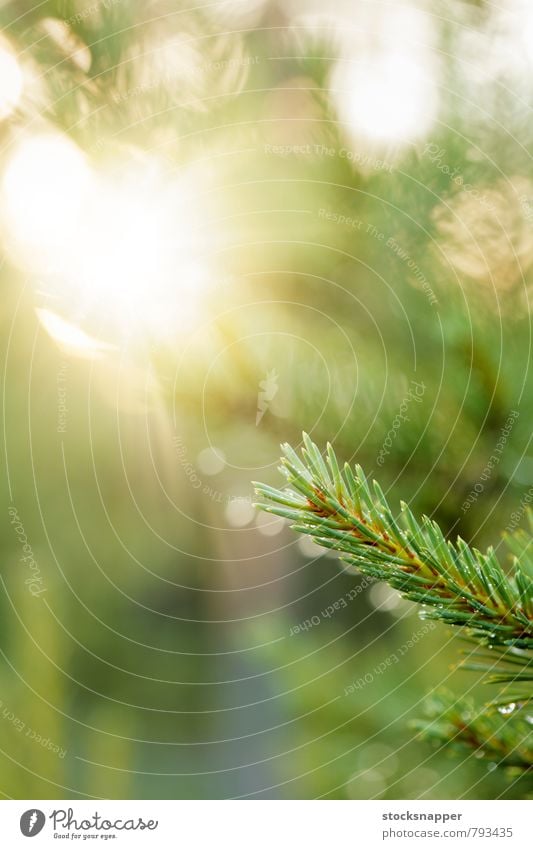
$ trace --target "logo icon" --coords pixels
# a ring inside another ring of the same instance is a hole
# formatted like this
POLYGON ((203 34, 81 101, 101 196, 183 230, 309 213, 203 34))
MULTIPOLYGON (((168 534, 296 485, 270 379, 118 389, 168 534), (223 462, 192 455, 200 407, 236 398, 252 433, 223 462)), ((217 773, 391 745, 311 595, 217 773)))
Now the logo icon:
POLYGON ((259 384, 259 389, 257 401, 256 426, 258 426, 269 407, 271 401, 273 401, 279 389, 278 382, 278 376, 276 370, 272 369, 266 373, 265 377, 259 384))
POLYGON ((35 809, 31 809, 22 814, 20 821, 20 828, 23 835, 27 837, 33 837, 40 833, 45 824, 46 819, 45 815, 41 810, 35 809))

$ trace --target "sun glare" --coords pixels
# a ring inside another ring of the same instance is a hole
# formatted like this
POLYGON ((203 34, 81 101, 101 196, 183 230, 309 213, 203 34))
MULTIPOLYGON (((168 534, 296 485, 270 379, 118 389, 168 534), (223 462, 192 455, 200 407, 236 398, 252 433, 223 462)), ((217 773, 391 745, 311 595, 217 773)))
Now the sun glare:
POLYGON ((10 115, 16 108, 22 94, 24 81, 22 71, 15 56, 6 48, 0 45, 0 120, 4 119, 10 115))
POLYGON ((334 96, 337 101, 340 119, 348 125, 349 132, 364 141, 381 145, 391 142, 402 143, 413 141, 425 134, 435 115, 436 95, 430 65, 426 66, 402 50, 364 59, 339 63, 333 81, 334 96))
POLYGON ((113 348, 109 344, 90 336, 78 327, 68 322, 50 310, 40 308, 36 310, 37 316, 41 324, 50 337, 67 353, 92 359, 100 356, 113 348))
POLYGON ((2 185, 2 215, 8 250, 17 263, 38 274, 38 290, 45 299, 44 307, 58 310, 84 328, 84 332, 121 344, 143 335, 170 340, 175 332, 187 329, 199 315, 206 288, 211 278, 206 258, 208 229, 198 213, 198 203, 193 201, 193 181, 189 176, 168 177, 153 161, 139 162, 97 172, 91 168, 80 150, 65 137, 49 135, 24 141, 8 161, 2 185))
POLYGON ((90 185, 90 169, 81 151, 64 136, 57 134, 44 134, 24 140, 14 152, 7 163, 2 182, 2 217, 8 249, 17 263, 41 273, 56 267, 63 261, 65 246, 70 243, 77 226, 90 185))

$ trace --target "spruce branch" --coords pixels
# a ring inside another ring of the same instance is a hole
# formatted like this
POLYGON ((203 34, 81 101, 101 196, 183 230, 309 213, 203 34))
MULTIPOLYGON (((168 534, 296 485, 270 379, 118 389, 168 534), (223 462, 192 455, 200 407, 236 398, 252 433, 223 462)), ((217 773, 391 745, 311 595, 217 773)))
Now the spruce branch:
POLYGON ((501 648, 489 646, 463 652, 468 658, 460 664, 462 669, 485 673, 484 684, 505 685, 498 698, 491 700, 490 705, 496 707, 507 706, 511 704, 523 707, 529 702, 533 701, 533 652, 512 648, 501 648))
POLYGON ((452 694, 445 692, 434 696, 426 703, 427 720, 413 720, 412 727, 419 732, 420 737, 438 746, 444 746, 452 743, 456 748, 469 751, 479 758, 484 758, 500 767, 513 768, 522 773, 529 772, 533 763, 533 751, 530 722, 531 718, 524 715, 523 711, 517 710, 515 705, 501 708, 500 712, 480 710, 476 707, 471 699, 456 699, 452 694), (516 709, 516 716, 511 716, 516 709))
MULTIPOLYGON (((338 551, 341 558, 373 578, 385 581, 408 599, 423 606, 422 616, 464 628, 487 646, 511 647, 515 649, 533 649, 533 581, 530 571, 523 569, 515 552, 509 576, 505 573, 492 547, 483 554, 460 538, 454 543, 445 539, 437 523, 425 516, 419 522, 406 504, 402 502, 400 515, 395 517, 379 484, 375 482, 370 486, 361 468, 345 465, 341 472, 334 450, 328 443, 326 459, 305 433, 301 459, 288 444, 282 446, 283 453, 281 470, 287 481, 286 489, 280 490, 255 482, 256 493, 264 500, 258 507, 292 521, 295 530, 312 536, 319 545, 338 551)), ((515 538, 509 547, 516 552, 517 544, 515 538)))
POLYGON ((445 539, 439 526, 425 515, 419 521, 404 502, 398 515, 394 516, 380 485, 375 481, 370 485, 359 465, 354 470, 346 463, 342 471, 330 444, 325 458, 305 433, 301 459, 288 444, 282 446, 283 453, 281 469, 288 483, 282 491, 256 482, 256 493, 263 499, 260 508, 289 520, 295 530, 312 536, 319 545, 337 551, 342 559, 365 574, 388 583, 408 599, 421 605, 421 616, 458 627, 477 649, 468 651, 464 668, 486 673, 485 683, 508 685, 498 700, 478 711, 468 700, 458 701, 451 697, 434 698, 430 704, 430 721, 417 721, 416 727, 426 739, 475 752, 500 766, 529 770, 533 762, 529 716, 525 708, 532 698, 533 664, 533 564, 531 536, 521 530, 505 538, 512 558, 509 572, 504 571, 492 547, 483 554, 460 538, 454 543, 445 539))

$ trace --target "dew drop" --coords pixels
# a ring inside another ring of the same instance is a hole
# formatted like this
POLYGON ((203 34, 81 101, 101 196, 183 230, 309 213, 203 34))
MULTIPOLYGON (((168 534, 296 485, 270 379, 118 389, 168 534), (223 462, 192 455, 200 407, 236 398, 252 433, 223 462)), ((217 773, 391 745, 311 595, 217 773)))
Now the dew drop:
POLYGON ((516 703, 510 703, 510 704, 502 706, 498 708, 499 713, 503 715, 508 715, 513 713, 516 707, 516 703))

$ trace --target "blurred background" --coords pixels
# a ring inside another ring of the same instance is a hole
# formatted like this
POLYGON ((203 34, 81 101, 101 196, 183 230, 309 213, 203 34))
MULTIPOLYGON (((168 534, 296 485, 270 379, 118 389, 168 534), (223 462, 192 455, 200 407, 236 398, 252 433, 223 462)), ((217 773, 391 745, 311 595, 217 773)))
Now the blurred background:
POLYGON ((3 369, 2 562, 0 604, 0 792, 7 798, 516 798, 525 794, 524 782, 475 757, 453 758, 417 739, 409 726, 436 687, 487 698, 472 674, 454 670, 461 642, 444 627, 424 628, 415 608, 381 585, 371 585, 277 520, 253 508, 253 479, 278 485, 279 442, 300 443, 302 430, 378 478, 394 505, 401 499, 482 548, 521 523, 532 499, 530 298, 533 256, 533 9, 527 0, 386 3, 379 0, 214 0, 204 3, 175 0, 3 0, 0 4, 0 233, 3 369))

